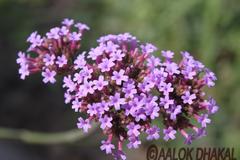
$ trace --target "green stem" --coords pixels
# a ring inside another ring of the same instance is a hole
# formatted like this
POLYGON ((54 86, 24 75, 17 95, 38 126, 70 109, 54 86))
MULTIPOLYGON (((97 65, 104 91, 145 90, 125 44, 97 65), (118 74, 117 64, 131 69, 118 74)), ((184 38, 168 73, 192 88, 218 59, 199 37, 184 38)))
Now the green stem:
POLYGON ((63 132, 51 133, 38 132, 25 130, 20 129, 0 128, 0 139, 17 140, 21 141, 25 143, 33 144, 48 145, 53 144, 72 143, 84 138, 88 136, 95 131, 96 131, 96 127, 94 124, 91 129, 90 129, 88 133, 83 133, 83 131, 76 129, 68 131, 63 132))

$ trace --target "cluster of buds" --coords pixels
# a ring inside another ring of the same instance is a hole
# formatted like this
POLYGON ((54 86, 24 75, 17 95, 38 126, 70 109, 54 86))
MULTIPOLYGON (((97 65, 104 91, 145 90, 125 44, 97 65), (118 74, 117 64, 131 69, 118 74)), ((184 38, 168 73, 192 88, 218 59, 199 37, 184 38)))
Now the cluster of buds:
POLYGON ((74 24, 74 21, 70 19, 64 19, 61 27, 53 27, 50 31, 46 33, 46 36, 42 37, 35 31, 27 38, 27 42, 29 42, 30 46, 27 51, 27 54, 23 52, 19 51, 17 62, 20 66, 19 73, 21 79, 24 79, 31 74, 40 72, 43 77, 43 83, 55 83, 56 81, 55 76, 58 74, 64 74, 73 71, 72 66, 72 61, 73 57, 78 51, 81 45, 80 41, 83 33, 85 30, 89 30, 89 28, 86 24, 78 23, 74 24), (73 26, 75 27, 75 31, 73 31, 73 26))
POLYGON ((17 61, 21 66, 19 71, 23 80, 29 73, 43 70, 44 82, 55 82, 54 76, 58 73, 65 73, 63 80, 65 103, 70 103, 75 112, 81 113, 85 116, 79 118, 77 125, 84 132, 88 132, 93 122, 100 123, 100 127, 107 138, 101 142, 100 149, 104 151, 108 154, 112 154, 115 159, 126 159, 123 149, 123 143, 127 141, 127 147, 130 149, 139 147, 141 143, 140 135, 145 134, 147 140, 158 140, 162 131, 164 141, 173 140, 178 132, 185 138, 185 143, 190 144, 194 140, 206 135, 206 126, 211 122, 209 115, 214 114, 218 109, 215 100, 211 97, 207 99, 203 90, 205 86, 212 87, 216 78, 214 74, 201 63, 197 61, 187 52, 181 52, 182 60, 178 63, 173 62, 174 52, 170 51, 162 51, 163 60, 151 54, 158 49, 150 43, 142 44, 136 38, 128 33, 104 36, 99 39, 97 47, 91 48, 88 52, 84 52, 73 59, 73 55, 76 53, 80 46, 80 38, 83 31, 89 29, 86 25, 79 23, 74 26, 79 27, 79 32, 70 33, 69 30, 73 24, 73 20, 67 19, 63 21, 64 26, 57 29, 58 36, 54 35, 56 28, 47 33, 47 38, 42 39, 34 32, 28 40, 33 43, 28 51, 34 51, 39 54, 37 58, 32 58, 20 52, 17 61), (153 124, 153 121, 162 122, 164 127, 161 131, 158 126, 153 124), (62 35, 62 28, 68 29, 66 33, 62 35), (62 59, 63 64, 58 61, 62 59), (117 144, 113 143, 116 139, 117 144))

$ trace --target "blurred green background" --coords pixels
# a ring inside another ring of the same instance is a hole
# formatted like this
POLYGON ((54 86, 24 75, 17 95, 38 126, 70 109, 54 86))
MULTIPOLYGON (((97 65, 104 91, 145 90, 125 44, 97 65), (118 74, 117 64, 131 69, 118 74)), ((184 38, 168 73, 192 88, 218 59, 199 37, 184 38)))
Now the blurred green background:
MULTIPOLYGON (((119 1, 115 0, 0 0, 0 75, 0 125, 5 127, 27 129, 38 131, 62 131, 71 129, 76 127, 75 123, 78 115, 71 110, 69 106, 63 104, 63 93, 60 82, 54 86, 46 86, 41 83, 40 76, 36 75, 24 81, 19 80, 15 61, 18 50, 27 50, 27 45, 25 41, 31 32, 36 30, 43 34, 51 28, 59 24, 63 18, 72 18, 87 24, 91 27, 91 31, 84 35, 81 51, 88 50, 90 46, 94 46, 98 37, 106 34, 128 32, 136 36, 143 42, 150 42, 154 44, 161 50, 169 49, 178 52, 184 50, 191 52, 194 56, 217 74, 218 80, 215 87, 208 91, 217 101, 220 107, 219 112, 212 117, 212 123, 208 128, 208 136, 194 142, 190 147, 208 147, 212 146, 223 147, 234 147, 236 156, 240 158, 240 47, 240 0, 234 0, 123 0, 119 1)), ((110 159, 99 148, 100 140, 104 137, 96 132, 92 137, 73 144, 44 146, 38 145, 29 145, 12 141, 0 140, 0 160, 6 160, 37 159, 52 160, 110 159)), ((145 159, 146 152, 148 145, 154 143, 159 146, 174 147, 183 147, 183 138, 179 138, 173 142, 165 143, 161 140, 152 142, 145 142, 139 150, 126 150, 129 159, 145 159)))

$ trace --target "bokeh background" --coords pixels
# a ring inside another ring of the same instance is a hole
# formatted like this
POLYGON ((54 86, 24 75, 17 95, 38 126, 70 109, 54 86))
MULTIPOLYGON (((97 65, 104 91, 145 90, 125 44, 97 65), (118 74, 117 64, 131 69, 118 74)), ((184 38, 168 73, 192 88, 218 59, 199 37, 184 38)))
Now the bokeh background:
MULTIPOLYGON (((218 80, 215 87, 208 91, 217 101, 220 106, 220 110, 212 119, 212 123, 208 128, 208 136, 194 142, 190 147, 234 147, 236 156, 240 158, 240 46, 240 0, 234 0, 123 0, 119 1, 115 0, 0 0, 0 123, 0 127, 4 127, 44 132, 58 132, 70 130, 75 128, 78 115, 71 110, 69 105, 63 104, 63 91, 59 80, 57 84, 47 86, 42 83, 39 75, 34 75, 24 81, 20 80, 17 71, 16 59, 18 50, 27 50, 26 39, 31 32, 37 30, 42 34, 54 26, 59 25, 62 19, 68 17, 86 23, 91 27, 91 31, 85 34, 81 51, 88 50, 90 46, 94 46, 98 37, 105 34, 114 33, 129 32, 137 37, 143 42, 151 42, 163 50, 170 49, 176 52, 183 50, 188 50, 198 59, 217 74, 218 80)), ((105 138, 97 131, 86 138, 70 144, 40 145, 34 145, 23 143, 19 141, 0 139, 0 160, 75 160, 112 159, 99 150, 100 139, 105 138)), ((160 147, 183 147, 183 137, 176 140, 165 144, 162 140, 151 142, 144 142, 140 149, 130 151, 126 150, 128 159, 134 159, 145 160, 147 148, 152 142, 160 147)))

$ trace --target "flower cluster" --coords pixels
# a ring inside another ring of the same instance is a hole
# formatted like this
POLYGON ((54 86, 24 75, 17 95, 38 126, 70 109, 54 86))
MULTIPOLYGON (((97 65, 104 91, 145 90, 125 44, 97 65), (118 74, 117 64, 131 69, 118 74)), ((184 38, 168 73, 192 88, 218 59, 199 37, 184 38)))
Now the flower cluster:
POLYGON ((102 37, 98 40, 99 43, 97 47, 90 50, 87 57, 91 63, 87 63, 85 53, 80 55, 75 62, 75 68, 79 70, 72 77, 68 76, 64 78, 64 85, 67 89, 65 96, 65 103, 72 102, 72 108, 77 112, 81 112, 86 113, 87 119, 79 118, 78 127, 83 129, 86 133, 91 126, 92 121, 100 122, 100 126, 104 133, 108 136, 107 140, 102 141, 101 149, 108 154, 112 154, 118 157, 124 156, 122 149, 122 145, 123 141, 128 141, 127 148, 138 148, 141 142, 139 137, 141 133, 145 133, 147 140, 159 139, 160 135, 160 130, 156 125, 152 125, 151 121, 161 116, 164 125, 163 134, 163 139, 167 141, 174 138, 178 130, 184 136, 186 144, 190 144, 192 140, 202 137, 206 134, 205 128, 210 122, 208 115, 216 112, 218 108, 215 102, 211 97, 208 101, 203 98, 205 94, 202 89, 205 85, 212 87, 216 78, 213 72, 203 66, 203 64, 196 60, 187 52, 182 52, 182 61, 178 64, 173 61, 174 53, 171 51, 162 51, 164 62, 150 54, 158 49, 151 44, 140 44, 136 38, 128 34, 121 34, 117 35, 110 35, 102 37), (191 117, 200 123, 200 128, 190 123, 191 117), (112 144, 112 137, 116 137, 118 141, 118 148, 112 144), (186 133, 186 128, 193 128, 193 133, 186 133))
POLYGON ((21 66, 19 71, 22 79, 31 73, 42 71, 43 78, 44 83, 54 83, 56 73, 65 73, 63 80, 65 103, 70 103, 75 112, 81 112, 85 116, 79 118, 77 125, 84 132, 88 132, 94 122, 100 123, 100 127, 107 138, 101 142, 100 149, 104 151, 108 154, 112 154, 115 159, 127 159, 122 149, 124 142, 127 142, 127 147, 130 149, 139 147, 141 143, 140 135, 145 134, 147 140, 156 140, 160 138, 160 134, 163 134, 162 138, 166 141, 172 140, 176 138, 176 134, 179 133, 184 137, 186 144, 190 144, 194 140, 206 135, 206 127, 211 121, 209 116, 217 112, 218 107, 214 99, 210 97, 207 100, 203 89, 205 86, 212 87, 215 85, 216 76, 200 62, 196 60, 187 52, 181 52, 182 58, 179 63, 173 62, 174 52, 170 51, 162 51, 162 59, 151 55, 158 50, 155 46, 149 43, 143 44, 135 37, 127 33, 115 35, 109 35, 101 37, 98 41, 98 45, 87 52, 80 54, 73 60, 73 56, 79 48, 82 32, 89 29, 86 25, 79 23, 73 25, 78 28, 78 32, 70 32, 70 28, 73 24, 73 20, 64 19, 62 28, 55 28, 51 29, 46 38, 42 38, 34 32, 27 40, 32 43, 28 51, 34 51, 39 57, 33 58, 20 52, 17 61, 21 66), (163 124, 164 127, 160 130, 159 126, 152 124, 153 120, 163 124), (117 145, 113 142, 117 139, 117 145))
POLYGON ((154 91, 159 98, 157 102, 160 109, 160 113, 165 129, 163 129, 164 136, 163 139, 167 141, 170 139, 175 139, 175 134, 179 131, 181 135, 185 138, 185 144, 191 144, 192 141, 206 135, 206 127, 211 121, 208 116, 218 111, 218 107, 213 99, 214 98, 205 99, 205 92, 203 91, 203 87, 206 86, 210 87, 214 86, 216 78, 213 72, 208 69, 200 62, 196 60, 187 52, 181 52, 182 58, 179 64, 173 61, 174 56, 174 52, 170 51, 162 51, 162 54, 164 61, 160 63, 155 63, 155 65, 151 72, 148 76, 151 82, 154 83, 154 87, 152 91, 154 91), (186 129, 192 129, 193 132, 187 133, 186 129))
POLYGON ((86 24, 78 23, 74 24, 74 20, 70 19, 64 19, 61 27, 55 27, 49 30, 43 38, 36 31, 31 34, 26 40, 31 44, 26 53, 20 51, 18 54, 17 62, 20 66, 19 73, 21 79, 24 79, 31 74, 34 73, 40 72, 43 77, 43 83, 55 83, 56 81, 55 76, 58 74, 67 73, 73 70, 72 67, 71 61, 73 57, 77 52, 80 47, 80 43, 82 35, 85 30, 89 30, 89 28, 86 24), (72 31, 74 26, 76 31, 72 31))
POLYGON ((99 43, 97 47, 91 49, 86 57, 84 52, 74 61, 75 67, 78 71, 72 76, 66 76, 64 79, 64 83, 63 87, 67 88, 65 95, 65 102, 67 103, 72 102, 72 108, 77 112, 82 112, 86 114, 87 119, 79 118, 78 127, 83 129, 86 133, 91 126, 90 123, 94 121, 100 122, 100 127, 108 137, 107 140, 102 141, 101 149, 109 154, 111 153, 118 157, 124 157, 122 150, 122 144, 124 140, 129 140, 128 148, 137 148, 141 143, 139 138, 140 132, 144 131, 149 134, 148 139, 157 139, 159 136, 159 129, 155 126, 151 126, 151 120, 152 120, 159 116, 158 111, 160 110, 156 101, 158 98, 149 93, 148 89, 142 90, 143 86, 151 88, 152 84, 147 82, 142 83, 149 73, 150 69, 147 65, 147 59, 151 53, 157 49, 156 47, 150 44, 140 44, 136 38, 126 33, 127 34, 112 35, 104 36, 98 40, 99 43), (112 138, 117 136, 118 142, 118 148, 114 151, 115 147, 112 143, 112 138), (87 61, 92 61, 91 63, 87 63, 87 61))

